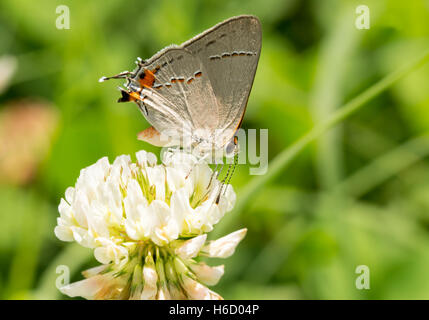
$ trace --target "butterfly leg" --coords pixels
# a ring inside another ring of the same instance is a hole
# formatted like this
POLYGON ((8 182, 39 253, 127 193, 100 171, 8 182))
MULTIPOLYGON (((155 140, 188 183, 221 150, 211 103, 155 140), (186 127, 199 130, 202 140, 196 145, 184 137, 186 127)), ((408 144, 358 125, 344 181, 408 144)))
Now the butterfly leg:
MULTIPOLYGON (((218 204, 220 200, 220 197, 224 188, 225 184, 225 182, 228 178, 230 174, 232 165, 231 163, 228 167, 227 173, 226 174, 224 178, 222 179, 221 184, 218 195, 217 196, 216 200, 216 204, 218 204)), ((229 178, 228 182, 230 180, 229 178)))
POLYGON ((234 156, 234 163, 229 165, 226 175, 222 181, 221 182, 221 186, 218 195, 216 199, 216 204, 218 204, 219 203, 221 194, 225 195, 229 184, 235 171, 236 166, 238 162, 238 156, 236 153, 234 156), (226 181, 226 185, 225 183, 226 181))
POLYGON ((207 184, 207 189, 209 189, 211 185, 213 179, 217 172, 217 167, 218 169, 219 164, 216 164, 216 165, 213 171, 208 185, 207 184))
POLYGON ((238 162, 238 157, 236 154, 234 157, 234 165, 233 165, 231 173, 226 184, 226 185, 224 192, 224 196, 226 193, 227 187, 228 187, 234 173, 236 166, 238 162))

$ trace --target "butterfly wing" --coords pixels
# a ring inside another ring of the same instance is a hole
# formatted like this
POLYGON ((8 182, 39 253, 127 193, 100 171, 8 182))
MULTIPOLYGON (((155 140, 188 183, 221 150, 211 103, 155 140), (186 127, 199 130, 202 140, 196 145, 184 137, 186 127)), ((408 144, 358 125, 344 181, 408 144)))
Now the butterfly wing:
POLYGON ((199 58, 194 55, 184 48, 175 46, 164 49, 145 62, 143 66, 135 72, 134 82, 138 81, 141 90, 143 108, 147 110, 144 114, 148 121, 160 132, 165 132, 173 129, 182 134, 190 135, 198 129, 206 129, 209 133, 219 126, 217 115, 219 111, 218 104, 206 71, 199 58))
POLYGON ((261 44, 261 27, 258 19, 253 16, 239 16, 228 19, 179 46, 172 46, 165 48, 143 63, 133 72, 133 76, 127 84, 128 91, 139 106, 148 121, 159 132, 167 134, 172 131, 184 136, 189 136, 195 139, 194 131, 204 129, 206 133, 197 139, 215 142, 219 146, 223 146, 230 140, 240 124, 244 114, 259 59, 261 44), (230 132, 215 136, 215 130, 230 132))
MULTIPOLYGON (((182 47, 188 50, 194 55, 198 57, 207 73, 214 93, 219 104, 217 116, 220 129, 234 133, 240 125, 244 114, 258 64, 261 48, 262 37, 261 26, 258 18, 254 16, 243 15, 231 18, 217 25, 183 44, 182 47)), ((224 143, 230 140, 231 136, 226 136, 224 143)))

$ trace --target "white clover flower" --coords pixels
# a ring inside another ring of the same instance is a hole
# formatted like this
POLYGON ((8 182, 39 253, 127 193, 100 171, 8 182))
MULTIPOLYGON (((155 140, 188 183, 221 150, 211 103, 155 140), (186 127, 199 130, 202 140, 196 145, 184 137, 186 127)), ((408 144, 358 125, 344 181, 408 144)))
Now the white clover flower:
POLYGON ((61 291, 70 296, 80 296, 90 299, 217 299, 222 298, 204 285, 215 285, 224 273, 223 266, 211 267, 194 259, 199 256, 218 257, 225 258, 233 254, 235 248, 247 232, 245 228, 215 241, 206 242, 206 235, 235 204, 235 194, 231 185, 227 185, 225 191, 220 193, 221 184, 216 178, 212 179, 213 173, 208 165, 197 160, 194 156, 178 151, 168 151, 162 164, 158 164, 154 154, 141 151, 136 154, 137 163, 132 163, 130 156, 120 155, 111 165, 107 158, 102 158, 93 165, 82 170, 74 188, 68 188, 59 206, 60 215, 55 231, 56 236, 62 241, 75 241, 83 246, 94 249, 95 258, 104 265, 83 272, 87 279, 62 287, 61 291))

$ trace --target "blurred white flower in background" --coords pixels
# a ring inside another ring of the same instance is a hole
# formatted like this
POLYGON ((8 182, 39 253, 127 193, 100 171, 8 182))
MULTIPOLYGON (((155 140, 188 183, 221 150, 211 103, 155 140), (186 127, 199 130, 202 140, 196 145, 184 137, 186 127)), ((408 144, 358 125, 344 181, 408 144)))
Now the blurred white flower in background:
POLYGON ((219 299, 222 298, 204 285, 215 285, 223 274, 223 266, 211 267, 194 259, 199 256, 226 258, 233 254, 235 248, 245 235, 247 230, 243 229, 215 241, 206 242, 207 235, 226 213, 234 208, 235 196, 232 186, 227 185, 216 202, 222 184, 216 178, 212 178, 213 172, 207 164, 199 162, 192 155, 178 151, 167 152, 162 164, 158 164, 154 154, 141 151, 136 154, 137 163, 133 163, 128 155, 119 156, 111 165, 107 158, 102 158, 93 165, 82 170, 74 188, 68 188, 59 206, 60 215, 55 231, 56 236, 62 241, 75 241, 85 247, 94 248, 94 255, 103 265, 83 272, 87 279, 62 287, 61 291, 70 296, 80 296, 90 299, 219 299))

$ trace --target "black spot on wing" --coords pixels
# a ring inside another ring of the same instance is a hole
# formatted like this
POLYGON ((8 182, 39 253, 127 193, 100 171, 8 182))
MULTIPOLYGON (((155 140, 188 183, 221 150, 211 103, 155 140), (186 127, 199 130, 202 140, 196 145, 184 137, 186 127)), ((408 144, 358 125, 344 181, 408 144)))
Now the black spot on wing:
POLYGON ((209 56, 209 59, 212 60, 220 60, 224 58, 234 57, 241 56, 252 56, 257 54, 256 52, 246 51, 234 51, 232 52, 226 52, 219 55, 215 55, 209 56))

